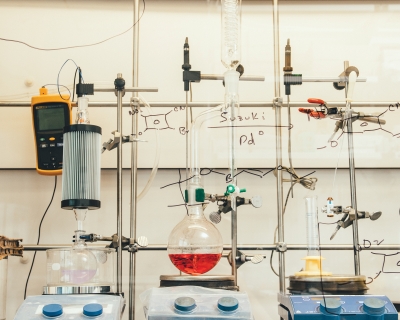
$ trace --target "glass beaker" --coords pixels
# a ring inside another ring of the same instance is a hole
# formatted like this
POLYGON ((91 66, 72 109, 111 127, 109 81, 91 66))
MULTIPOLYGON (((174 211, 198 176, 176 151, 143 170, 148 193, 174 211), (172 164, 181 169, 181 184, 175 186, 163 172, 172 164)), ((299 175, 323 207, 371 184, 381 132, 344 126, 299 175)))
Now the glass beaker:
POLYGON ((115 249, 96 247, 87 247, 83 250, 72 251, 75 250, 71 248, 51 249, 46 251, 47 257, 47 279, 46 284, 48 287, 85 286, 110 286, 112 291, 114 291, 115 281, 115 249))
POLYGON ((222 255, 223 245, 223 241, 220 233, 216 227, 205 218, 203 211, 202 204, 188 207, 188 214, 171 232, 168 242, 168 252, 171 262, 181 271, 187 274, 194 275, 199 275, 207 272, 213 268, 219 261, 222 255))

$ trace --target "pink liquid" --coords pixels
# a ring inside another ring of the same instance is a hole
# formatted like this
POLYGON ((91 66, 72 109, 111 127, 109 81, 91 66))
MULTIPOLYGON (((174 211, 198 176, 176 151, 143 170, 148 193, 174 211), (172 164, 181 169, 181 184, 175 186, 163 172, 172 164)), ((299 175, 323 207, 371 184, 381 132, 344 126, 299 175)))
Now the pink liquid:
POLYGON ((217 264, 223 254, 170 254, 169 257, 172 263, 181 271, 187 274, 195 275, 199 275, 207 272, 213 268, 217 264))
POLYGON ((97 270, 62 270, 63 277, 64 276, 68 276, 68 282, 74 283, 75 284, 79 284, 83 283, 88 282, 93 278, 96 273, 97 270))

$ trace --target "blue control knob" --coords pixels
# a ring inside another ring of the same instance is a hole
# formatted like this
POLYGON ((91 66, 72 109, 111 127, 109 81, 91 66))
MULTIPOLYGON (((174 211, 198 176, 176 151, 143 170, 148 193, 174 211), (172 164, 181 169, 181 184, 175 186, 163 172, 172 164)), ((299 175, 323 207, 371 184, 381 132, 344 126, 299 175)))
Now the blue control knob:
POLYGON ((196 308, 196 303, 194 299, 190 297, 180 297, 175 300, 174 305, 177 310, 183 312, 189 312, 196 308))
POLYGON ((366 298, 363 304, 363 311, 368 314, 371 315, 381 315, 385 313, 385 304, 386 304, 384 300, 377 298, 366 298))
POLYGON ((83 308, 83 313, 85 316, 92 317, 100 316, 103 312, 103 308, 101 304, 93 303, 89 304, 86 304, 83 308))
POLYGON ((62 315, 63 311, 63 309, 61 305, 59 304, 47 304, 49 305, 45 305, 42 310, 43 315, 47 317, 57 317, 62 315))
POLYGON ((232 312, 238 309, 239 305, 239 303, 237 299, 232 297, 223 297, 218 300, 218 309, 225 312, 232 312))
POLYGON ((320 305, 320 310, 325 314, 334 315, 338 315, 341 313, 342 309, 342 304, 340 300, 332 298, 326 298, 323 300, 321 300, 320 305))

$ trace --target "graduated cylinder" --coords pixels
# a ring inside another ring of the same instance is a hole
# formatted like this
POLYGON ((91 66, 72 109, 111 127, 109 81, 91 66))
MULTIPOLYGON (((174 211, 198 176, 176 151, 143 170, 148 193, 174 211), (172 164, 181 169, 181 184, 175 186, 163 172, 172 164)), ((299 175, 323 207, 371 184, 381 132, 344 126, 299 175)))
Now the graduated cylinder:
POLYGON ((303 271, 297 272, 296 271, 295 276, 328 276, 332 274, 331 272, 327 272, 322 270, 322 261, 324 258, 320 255, 319 248, 319 241, 318 218, 318 200, 317 196, 311 196, 305 198, 307 242, 307 246, 308 250, 307 256, 302 259, 305 260, 305 267, 303 271))
POLYGON ((96 209, 100 208, 100 170, 101 142, 101 128, 97 126, 88 124, 74 124, 64 128, 63 142, 64 140, 63 153, 62 198, 61 207, 64 209, 72 209, 76 208, 83 209, 96 209))

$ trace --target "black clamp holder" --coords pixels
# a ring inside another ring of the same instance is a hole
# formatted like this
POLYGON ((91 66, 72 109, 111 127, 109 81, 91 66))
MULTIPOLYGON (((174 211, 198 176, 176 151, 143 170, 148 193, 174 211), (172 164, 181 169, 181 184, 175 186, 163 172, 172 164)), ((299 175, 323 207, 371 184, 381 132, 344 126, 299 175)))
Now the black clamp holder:
POLYGON ((190 71, 191 67, 189 60, 189 48, 188 39, 187 36, 185 41, 184 48, 184 64, 182 65, 183 73, 184 91, 189 91, 190 89, 190 82, 200 82, 201 80, 201 72, 199 71, 190 71))
POLYGON ((94 84, 90 84, 82 83, 82 72, 80 67, 78 67, 79 77, 79 81, 77 85, 76 83, 76 93, 78 97, 82 97, 84 95, 93 95, 94 93, 94 84))
MULTIPOLYGON (((330 210, 335 214, 343 214, 342 218, 338 222, 337 220, 337 225, 333 233, 330 238, 331 241, 340 229, 341 228, 345 229, 346 228, 353 224, 353 222, 356 218, 355 216, 356 214, 355 210, 351 206, 344 208, 341 206, 335 206, 330 210)), ((357 211, 357 216, 357 220, 362 219, 369 219, 373 221, 379 219, 383 213, 380 211, 370 213, 366 211, 357 211)), ((327 208, 325 206, 321 211, 327 213, 327 208)))
MULTIPOLYGON (((341 78, 348 78, 350 73, 353 71, 355 71, 357 75, 358 78, 359 74, 359 70, 355 67, 351 66, 349 67, 338 76, 341 78)), ((334 82, 333 85, 336 90, 341 90, 345 89, 346 85, 346 82, 334 82)))
MULTIPOLYGON (((118 235, 114 234, 110 237, 103 236, 92 233, 90 234, 84 234, 80 235, 80 239, 90 243, 100 241, 106 241, 111 243, 106 247, 111 248, 118 248, 118 235)), ((129 246, 128 251, 133 252, 137 252, 139 247, 147 247, 148 245, 148 241, 147 237, 143 236, 140 236, 136 239, 129 238, 122 236, 122 247, 124 247, 129 246)))
MULTIPOLYGON (((236 267, 237 269, 245 263, 248 262, 252 262, 253 264, 257 264, 263 261, 265 257, 265 256, 260 254, 254 255, 247 255, 242 253, 241 251, 237 250, 236 263, 236 267)), ((228 261, 231 266, 232 264, 232 253, 231 251, 228 255, 228 261)))
POLYGON ((290 39, 287 40, 287 44, 285 47, 285 67, 283 68, 284 74, 285 95, 289 96, 291 93, 291 85, 302 85, 302 74, 292 74, 293 68, 291 65, 291 52, 290 39))
POLYGON ((285 73, 284 76, 285 94, 286 95, 290 95, 291 93, 291 85, 302 85, 302 74, 297 74, 285 73))
MULTIPOLYGON (((210 213, 210 219, 214 224, 218 224, 221 220, 221 214, 224 213, 224 214, 229 213, 232 209, 232 204, 230 198, 227 196, 223 195, 205 194, 205 199, 211 202, 217 202, 218 210, 214 212, 210 213)), ((254 196, 253 198, 249 199, 242 197, 236 196, 236 207, 243 205, 247 205, 251 204, 254 208, 260 208, 262 205, 262 198, 259 196, 254 196)))
POLYGON ((125 94, 125 81, 122 77, 122 74, 118 74, 117 77, 114 82, 115 90, 115 94, 116 96, 118 91, 122 91, 122 96, 126 95, 125 94))
POLYGON ((122 143, 141 142, 147 142, 146 140, 136 139, 134 134, 124 136, 119 132, 115 130, 111 133, 114 135, 114 139, 109 139, 107 142, 103 143, 103 146, 101 152, 102 153, 107 150, 110 151, 114 149, 122 142, 122 143))

